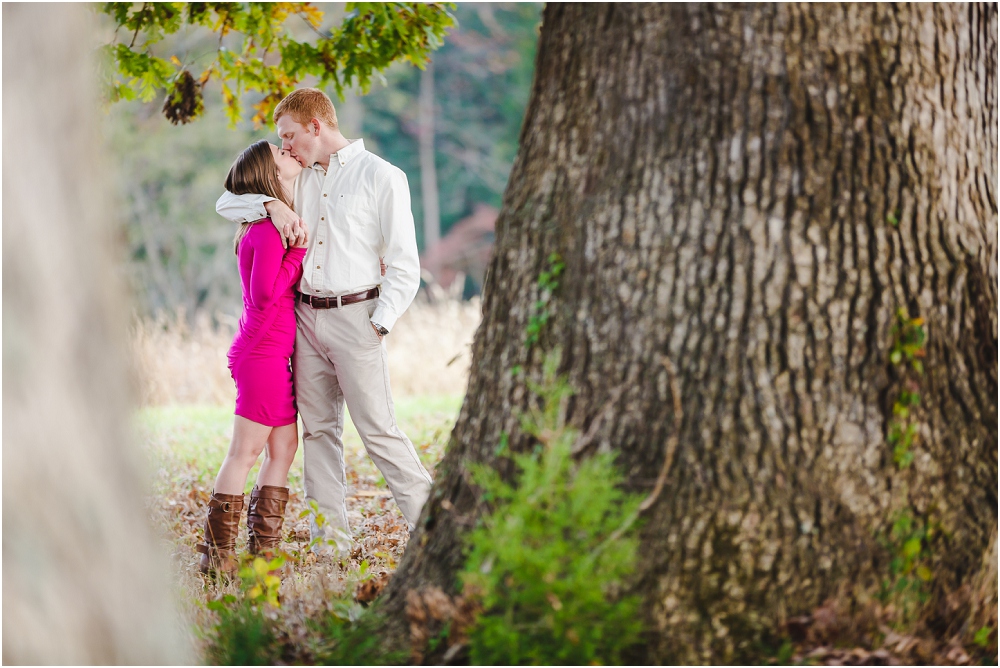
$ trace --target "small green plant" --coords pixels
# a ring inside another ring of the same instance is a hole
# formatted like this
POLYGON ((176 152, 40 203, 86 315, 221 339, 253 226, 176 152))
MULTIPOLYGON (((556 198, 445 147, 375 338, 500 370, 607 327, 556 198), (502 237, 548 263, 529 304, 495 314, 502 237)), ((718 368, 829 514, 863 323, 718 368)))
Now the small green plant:
POLYGON ((914 621, 919 610, 929 599, 929 586, 934 577, 930 565, 932 541, 940 531, 936 523, 927 517, 915 516, 909 508, 905 508, 894 516, 889 532, 882 540, 884 546, 894 555, 889 565, 890 577, 883 581, 880 599, 895 606, 897 614, 897 621, 902 627, 914 621))
POLYGON ((924 318, 909 318, 905 309, 899 308, 896 315, 896 322, 891 331, 893 338, 893 343, 890 353, 890 362, 895 365, 905 362, 919 375, 923 375, 923 368, 921 360, 925 355, 926 332, 923 327, 924 323, 924 318))
POLYGON ((977 645, 984 648, 989 644, 989 638, 993 629, 987 626, 983 626, 975 633, 973 641, 977 645))
POLYGON ((266 618, 259 606, 254 605, 247 600, 230 594, 208 604, 209 608, 218 611, 219 619, 211 634, 211 640, 207 653, 209 662, 215 665, 272 665, 278 657, 277 639, 272 621, 266 618))
POLYGON ((791 660, 794 653, 794 645, 789 639, 785 639, 777 652, 775 659, 778 664, 783 665, 787 665, 791 660))
POLYGON ((576 463, 570 453, 579 433, 562 424, 560 407, 572 391, 563 379, 555 380, 558 352, 545 359, 545 383, 531 386, 543 399, 543 405, 522 418, 522 428, 540 442, 532 452, 508 455, 519 470, 515 486, 504 482, 494 469, 482 466, 469 466, 474 479, 494 507, 468 535, 469 555, 462 577, 466 596, 478 596, 483 610, 470 630, 470 658, 473 664, 563 664, 620 663, 623 651, 638 640, 641 627, 637 617, 639 598, 621 594, 623 581, 633 570, 638 542, 632 525, 627 533, 619 530, 634 521, 641 498, 621 491, 622 475, 617 471, 612 453, 601 453, 576 463))
POLYGON ((913 449, 918 431, 912 414, 919 405, 921 400, 919 380, 924 371, 922 359, 925 355, 926 332, 923 326, 924 322, 922 318, 910 318, 904 309, 898 309, 895 322, 891 332, 893 338, 889 357, 890 363, 898 368, 902 378, 903 386, 897 399, 893 405, 893 416, 889 423, 887 439, 889 444, 893 449, 893 459, 902 470, 911 465, 914 457, 913 449))
POLYGON ((559 285, 558 279, 565 268, 565 264, 560 255, 554 252, 547 257, 549 268, 540 273, 537 283, 539 297, 532 306, 532 311, 526 329, 525 347, 530 347, 538 342, 542 330, 550 318, 551 314, 548 308, 552 296, 559 285))
POLYGON ((260 557, 255 557, 251 560, 247 560, 240 570, 240 575, 247 599, 256 604, 263 603, 277 607, 279 606, 278 595, 281 583, 280 578, 272 573, 282 568, 285 562, 284 556, 280 555, 270 560, 260 557))
POLYGON ((207 604, 208 608, 217 612, 219 620, 213 630, 211 643, 208 650, 208 660, 218 665, 269 665, 275 662, 279 654, 274 624, 264 612, 269 605, 277 608, 280 579, 271 573, 284 565, 284 558, 279 556, 269 561, 259 557, 244 560, 239 572, 241 580, 241 595, 228 594, 207 604))
MULTIPOLYGON (((319 533, 309 541, 308 548, 310 550, 319 545, 324 545, 332 547, 335 551, 340 549, 336 540, 332 538, 325 538, 327 521, 324 514, 320 512, 319 506, 313 498, 308 501, 309 507, 299 513, 299 518, 301 519, 312 516, 313 520, 319 529, 319 533)), ((352 539, 342 529, 334 529, 335 533, 341 537, 347 544, 352 539)))
POLYGON ((451 630, 451 620, 448 620, 436 635, 429 639, 427 645, 428 652, 432 653, 442 646, 442 643, 446 643, 449 637, 451 630))

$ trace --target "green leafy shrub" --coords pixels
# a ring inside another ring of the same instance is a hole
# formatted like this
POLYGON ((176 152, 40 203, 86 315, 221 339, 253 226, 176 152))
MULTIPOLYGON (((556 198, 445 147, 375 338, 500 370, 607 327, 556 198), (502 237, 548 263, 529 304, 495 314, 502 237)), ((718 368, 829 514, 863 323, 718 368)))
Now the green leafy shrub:
POLYGON ((522 427, 541 442, 532 453, 509 455, 519 470, 516 486, 505 483, 495 470, 481 466, 469 466, 474 479, 494 508, 468 536, 470 552, 462 577, 467 595, 480 597, 483 611, 469 631, 471 661, 476 664, 562 664, 619 663, 623 650, 637 641, 642 627, 637 617, 639 597, 621 594, 623 580, 633 571, 638 543, 633 527, 641 498, 621 491, 622 479, 611 453, 601 453, 576 463, 571 451, 579 433, 559 424, 560 402, 571 393, 564 381, 553 381, 556 355, 546 363, 546 387, 532 387, 544 399, 544 410, 534 410, 522 420, 522 427))
POLYGON ((227 595, 220 600, 210 603, 219 613, 219 622, 214 628, 212 641, 208 647, 207 658, 213 665, 272 665, 278 657, 279 647, 271 620, 265 617, 260 607, 233 595, 227 595))
POLYGON ((284 558, 279 556, 269 561, 259 557, 245 560, 240 566, 241 595, 228 594, 207 604, 209 608, 217 612, 219 621, 213 629, 212 640, 208 649, 208 660, 217 665, 271 665, 278 658, 280 649, 272 620, 268 619, 264 612, 267 606, 277 606, 280 579, 271 572, 283 567, 284 558))

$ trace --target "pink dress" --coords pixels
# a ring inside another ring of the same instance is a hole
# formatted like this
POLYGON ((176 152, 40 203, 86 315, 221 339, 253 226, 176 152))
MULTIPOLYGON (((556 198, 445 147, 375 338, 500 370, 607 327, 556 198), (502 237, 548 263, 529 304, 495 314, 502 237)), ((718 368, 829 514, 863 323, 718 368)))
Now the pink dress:
POLYGON ((237 333, 228 354, 229 368, 236 383, 237 393, 235 414, 260 424, 274 427, 292 424, 297 420, 290 365, 295 339, 294 287, 301 277, 306 248, 283 249, 280 235, 267 217, 252 225, 238 246, 238 260, 243 296, 243 309, 237 333))

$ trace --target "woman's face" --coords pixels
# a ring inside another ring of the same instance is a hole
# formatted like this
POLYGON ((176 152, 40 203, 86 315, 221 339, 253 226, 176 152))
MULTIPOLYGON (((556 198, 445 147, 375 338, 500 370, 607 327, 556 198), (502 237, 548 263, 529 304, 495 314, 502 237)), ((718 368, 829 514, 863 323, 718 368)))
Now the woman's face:
POLYGON ((290 156, 289 152, 281 149, 276 145, 269 143, 270 148, 280 176, 283 181, 290 182, 301 172, 302 168, 298 162, 290 156))

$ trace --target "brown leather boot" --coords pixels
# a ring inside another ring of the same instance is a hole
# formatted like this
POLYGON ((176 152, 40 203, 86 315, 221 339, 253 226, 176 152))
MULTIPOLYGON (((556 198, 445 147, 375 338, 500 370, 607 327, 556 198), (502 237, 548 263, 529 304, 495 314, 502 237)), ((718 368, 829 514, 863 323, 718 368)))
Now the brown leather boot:
POLYGON ((205 543, 197 546, 196 550, 202 554, 200 569, 202 573, 221 573, 234 579, 238 572, 238 561, 236 557, 235 546, 239 521, 244 505, 244 495, 217 494, 213 492, 209 505, 205 528, 205 543))
POLYGON ((274 557, 280 549, 282 541, 282 531, 284 512, 289 496, 289 488, 266 485, 262 487, 254 487, 250 497, 248 513, 248 549, 251 554, 274 557))

